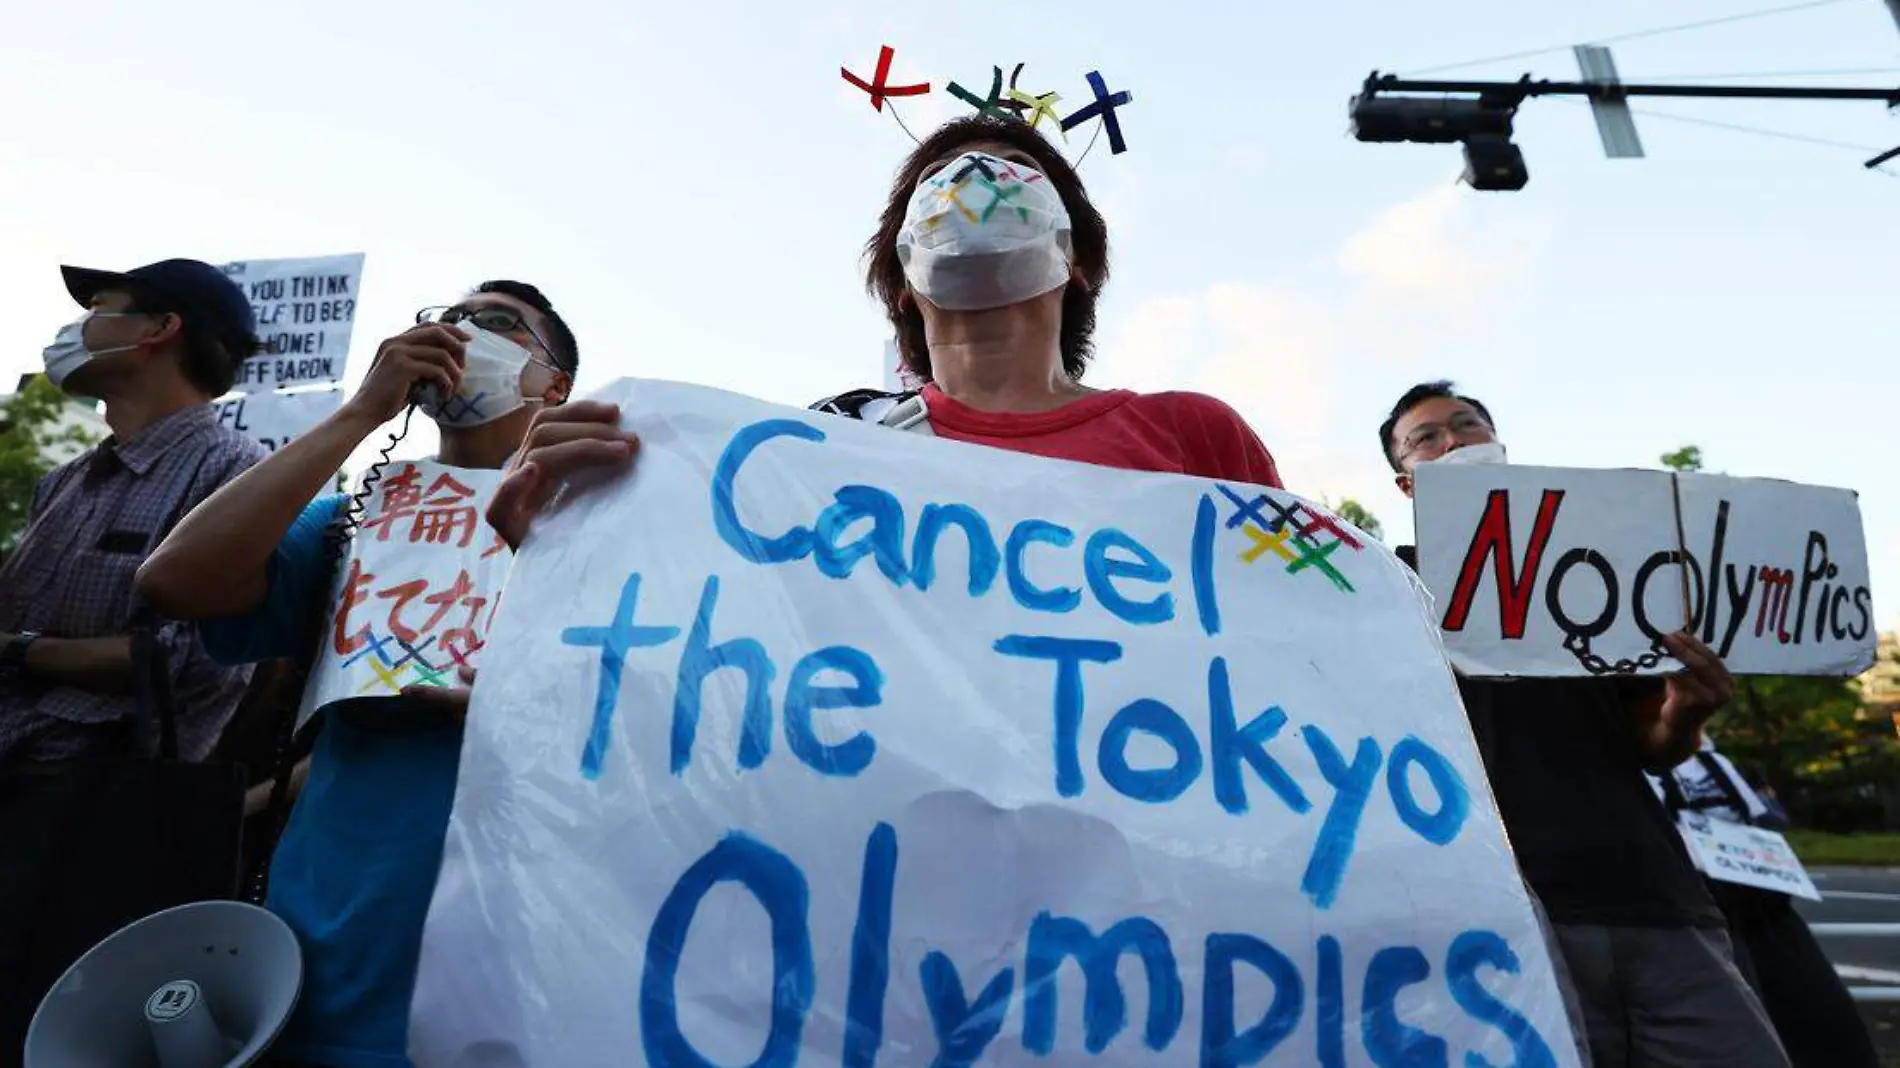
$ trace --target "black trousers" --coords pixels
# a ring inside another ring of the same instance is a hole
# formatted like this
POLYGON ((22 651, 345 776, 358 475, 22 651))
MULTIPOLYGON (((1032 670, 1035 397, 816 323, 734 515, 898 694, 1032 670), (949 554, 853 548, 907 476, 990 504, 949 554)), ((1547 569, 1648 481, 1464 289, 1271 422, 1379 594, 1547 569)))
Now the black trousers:
POLYGON ((1871 1037, 1852 997, 1787 895, 1710 880, 1709 888, 1730 926, 1737 966, 1761 999, 1795 1068, 1879 1068, 1880 1062, 1871 1037))
POLYGON ((29 1023, 39 1003, 65 970, 94 944, 133 921, 163 909, 193 901, 232 897, 237 888, 239 836, 244 780, 240 768, 155 760, 98 760, 66 766, 54 773, 0 773, 0 1068, 19 1065, 29 1023))

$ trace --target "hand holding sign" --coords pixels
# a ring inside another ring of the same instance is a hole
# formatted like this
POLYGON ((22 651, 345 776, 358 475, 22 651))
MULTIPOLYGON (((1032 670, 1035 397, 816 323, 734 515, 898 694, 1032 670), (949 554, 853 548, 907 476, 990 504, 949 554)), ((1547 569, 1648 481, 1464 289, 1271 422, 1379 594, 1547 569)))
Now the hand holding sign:
POLYGON ((457 670, 457 677, 462 685, 454 687, 439 687, 423 685, 412 685, 402 689, 401 696, 413 699, 450 711, 458 722, 466 718, 474 684, 476 680, 476 669, 469 664, 461 664, 457 670))
POLYGON ((490 525, 512 549, 519 549, 536 514, 548 505, 568 477, 589 469, 609 468, 631 462, 640 444, 636 436, 618 429, 620 413, 617 405, 588 401, 579 401, 538 412, 486 515, 490 525))
POLYGON ((507 654, 481 662, 483 711, 469 717, 455 804, 419 958, 409 1047, 418 1064, 450 1063, 506 1047, 523 1063, 780 1064, 1395 1064, 1426 1043, 1448 1063, 1577 1065, 1549 961, 1489 796, 1458 696, 1408 575, 1372 544, 1340 545, 1326 565, 1249 555, 1254 538, 1222 517, 1229 494, 1275 512, 1309 506, 1276 490, 1073 464, 925 437, 672 383, 632 382, 541 418, 494 510, 497 529, 517 539, 535 522, 488 638, 507 654), (536 517, 560 479, 624 470, 640 469, 536 517))
POLYGON ((1681 752, 1669 761, 1671 766, 1691 753, 1704 723, 1734 696, 1734 680, 1727 667, 1712 649, 1690 633, 1666 634, 1661 640, 1666 649, 1683 664, 1685 671, 1668 677, 1660 717, 1660 725, 1681 752))

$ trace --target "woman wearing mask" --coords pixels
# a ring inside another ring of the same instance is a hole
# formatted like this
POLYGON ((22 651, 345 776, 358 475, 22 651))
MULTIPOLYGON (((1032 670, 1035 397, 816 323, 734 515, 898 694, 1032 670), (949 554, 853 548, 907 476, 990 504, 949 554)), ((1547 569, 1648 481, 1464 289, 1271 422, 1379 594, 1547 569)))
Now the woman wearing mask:
MULTIPOLYGON (((317 642, 338 570, 351 553, 344 495, 321 495, 341 465, 373 432, 418 401, 441 428, 440 465, 475 474, 503 468, 542 407, 566 399, 578 361, 574 337, 539 291, 520 282, 487 282, 456 306, 419 312, 416 327, 383 343, 363 386, 332 416, 229 484, 186 517, 139 571, 138 588, 157 610, 175 618, 198 621, 211 655, 231 663, 308 657, 317 642)), ((273 857, 268 905, 297 932, 304 954, 304 994, 274 1054, 284 1063, 342 1068, 406 1066, 407 1017, 424 919, 432 893, 455 784, 467 691, 421 690, 394 696, 336 702, 314 713, 318 730, 304 785, 273 857)))
MULTIPOLYGON (((863 389, 815 405, 821 410, 1004 449, 1133 470, 1181 473, 1278 488, 1281 484, 1273 459, 1239 415, 1218 399, 1194 393, 1096 390, 1081 383, 1091 354, 1097 302, 1109 275, 1107 229, 1074 170, 1055 147, 1020 120, 973 117, 950 122, 920 144, 902 164, 866 253, 868 289, 880 300, 897 338, 906 369, 927 384, 916 394, 894 396, 863 389)), ((533 516, 566 477, 583 468, 626 463, 638 445, 633 436, 619 430, 613 406, 582 401, 538 416, 522 458, 498 491, 489 517, 506 541, 518 546, 533 516)))

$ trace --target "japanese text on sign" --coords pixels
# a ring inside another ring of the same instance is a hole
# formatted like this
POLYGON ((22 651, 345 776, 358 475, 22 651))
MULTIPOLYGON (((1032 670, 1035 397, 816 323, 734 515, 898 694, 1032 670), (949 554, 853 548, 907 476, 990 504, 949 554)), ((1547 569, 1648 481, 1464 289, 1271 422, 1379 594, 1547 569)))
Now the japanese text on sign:
POLYGON ((460 668, 472 665, 484 646, 513 557, 480 518, 501 472, 454 468, 427 460, 386 465, 348 549, 301 714, 305 718, 326 703, 345 698, 394 695, 409 686, 458 686, 460 668))

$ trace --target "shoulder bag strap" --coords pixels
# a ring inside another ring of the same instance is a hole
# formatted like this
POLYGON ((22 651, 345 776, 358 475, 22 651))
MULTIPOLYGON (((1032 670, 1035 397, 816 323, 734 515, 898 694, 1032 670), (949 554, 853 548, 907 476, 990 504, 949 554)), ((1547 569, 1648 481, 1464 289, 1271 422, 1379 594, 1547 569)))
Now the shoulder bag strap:
POLYGON ((810 406, 812 410, 878 424, 894 429, 932 435, 927 405, 920 392, 890 393, 875 389, 858 389, 834 396, 810 406))
POLYGON ((927 405, 921 393, 916 393, 898 401, 878 420, 881 425, 897 430, 934 436, 927 405))
MULTIPOLYGON (((288 815, 289 787, 296 765, 296 717, 317 658, 315 653, 297 665, 278 704, 271 791, 262 817, 264 832, 273 843, 282 834, 288 815)), ((324 600, 320 603, 318 628, 320 633, 329 608, 329 593, 335 588, 336 578, 351 537, 347 502, 332 520, 324 535, 328 567, 320 588, 324 591, 324 600)), ((247 882, 245 900, 262 908, 267 897, 273 848, 260 856, 247 882)), ((321 730, 321 722, 311 724, 313 730, 321 730)))
MULTIPOLYGON (((178 760, 175 693, 172 684, 169 655, 157 638, 157 629, 162 621, 135 591, 129 622, 130 650, 135 690, 132 748, 136 755, 153 755, 162 760, 178 760), (154 723, 157 728, 157 739, 153 738, 154 723)), ((150 548, 154 549, 164 541, 194 503, 194 489, 213 453, 208 449, 202 451, 182 494, 162 524, 153 534, 150 548)))
POLYGON ((1663 793, 1665 806, 1672 819, 1690 807, 1674 770, 1670 769, 1657 777, 1663 793))
POLYGON ((1743 794, 1720 761, 1716 759, 1713 753, 1699 751, 1695 757, 1718 787, 1729 804, 1740 814, 1742 822, 1750 824, 1754 823, 1750 809, 1743 794))

